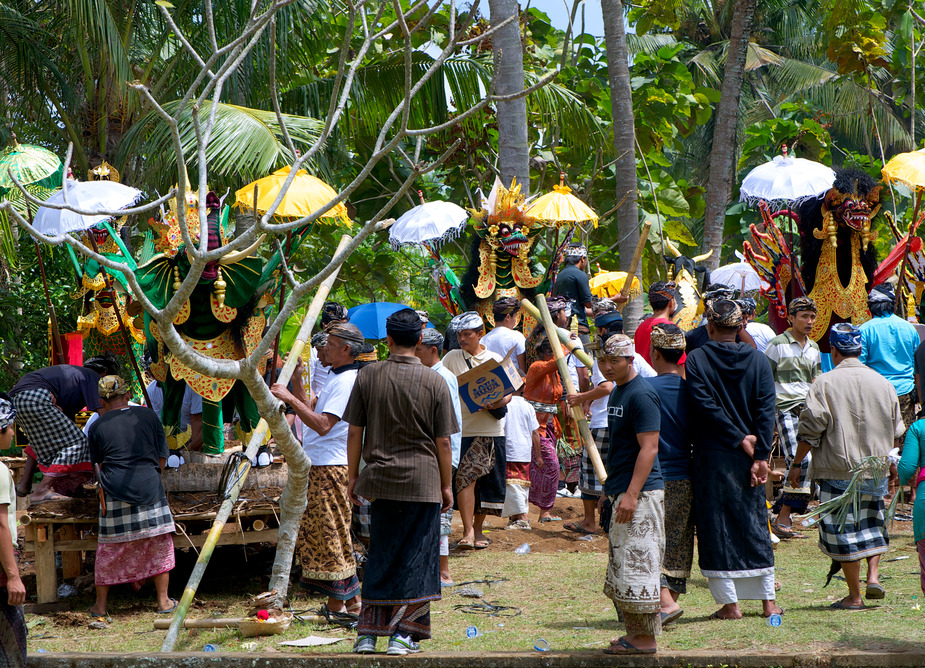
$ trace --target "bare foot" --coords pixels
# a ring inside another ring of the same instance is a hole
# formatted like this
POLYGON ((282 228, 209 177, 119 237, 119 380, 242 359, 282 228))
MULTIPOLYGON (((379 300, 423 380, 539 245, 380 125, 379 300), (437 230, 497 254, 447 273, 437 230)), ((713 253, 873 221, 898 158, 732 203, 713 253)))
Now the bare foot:
POLYGON ((33 494, 30 499, 30 504, 36 504, 48 501, 71 500, 72 498, 58 493, 49 491, 40 496, 33 494))
POLYGON ((732 604, 726 604, 710 616, 712 618, 725 620, 742 619, 742 614, 736 602, 732 604))

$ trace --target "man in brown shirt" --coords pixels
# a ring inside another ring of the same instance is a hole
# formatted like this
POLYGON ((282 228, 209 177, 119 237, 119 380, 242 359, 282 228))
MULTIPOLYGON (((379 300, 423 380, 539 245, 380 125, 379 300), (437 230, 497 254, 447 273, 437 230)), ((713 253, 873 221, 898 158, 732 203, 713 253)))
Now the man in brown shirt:
POLYGON ((414 309, 403 309, 387 318, 387 341, 390 353, 386 361, 366 367, 359 372, 343 419, 348 423, 348 491, 356 504, 360 497, 370 500, 370 537, 361 595, 362 601, 355 653, 375 653, 377 636, 389 636, 388 654, 399 655, 420 651, 418 640, 430 638, 430 601, 440 599, 439 550, 440 514, 452 506, 450 435, 459 430, 447 384, 441 376, 423 365, 413 352, 421 339, 421 321, 414 309), (366 466, 359 472, 361 454, 366 466))

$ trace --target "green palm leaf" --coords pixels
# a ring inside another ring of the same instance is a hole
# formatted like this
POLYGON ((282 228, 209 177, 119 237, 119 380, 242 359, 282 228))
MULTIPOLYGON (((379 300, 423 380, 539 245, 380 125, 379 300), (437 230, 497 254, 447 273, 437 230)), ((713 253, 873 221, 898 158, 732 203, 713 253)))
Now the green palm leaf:
MULTIPOLYGON (((237 184, 265 176, 275 169, 293 161, 294 157, 284 143, 275 113, 251 108, 219 103, 211 141, 206 150, 211 182, 215 185, 222 179, 237 184)), ((153 112, 149 112, 132 127, 123 140, 116 158, 118 165, 143 166, 146 182, 163 187, 176 182, 176 158, 168 125, 153 112)), ((296 146, 306 150, 320 135, 324 125, 315 119, 292 115, 283 115, 287 130, 296 146)), ((187 165, 198 169, 196 154, 196 137, 192 119, 192 109, 189 105, 180 116, 179 125, 180 138, 187 165)), ((205 102, 199 112, 199 118, 203 122, 209 117, 212 103, 205 102)), ((164 109, 172 115, 176 113, 180 101, 164 104, 164 109)))

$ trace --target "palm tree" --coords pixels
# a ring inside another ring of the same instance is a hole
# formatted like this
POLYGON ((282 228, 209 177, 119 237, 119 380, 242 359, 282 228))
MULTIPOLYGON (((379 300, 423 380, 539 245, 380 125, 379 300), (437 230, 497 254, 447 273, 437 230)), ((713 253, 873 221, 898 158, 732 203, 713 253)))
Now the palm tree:
MULTIPOLYGON (((500 95, 512 95, 524 91, 524 75, 523 52, 519 19, 519 6, 516 0, 489 0, 492 24, 497 25, 506 20, 510 20, 492 38, 496 92, 500 95)), ((530 190, 529 149, 527 137, 527 104, 524 97, 509 101, 499 101, 497 105, 499 160, 499 169, 502 181, 508 187, 515 177, 525 195, 530 190)))

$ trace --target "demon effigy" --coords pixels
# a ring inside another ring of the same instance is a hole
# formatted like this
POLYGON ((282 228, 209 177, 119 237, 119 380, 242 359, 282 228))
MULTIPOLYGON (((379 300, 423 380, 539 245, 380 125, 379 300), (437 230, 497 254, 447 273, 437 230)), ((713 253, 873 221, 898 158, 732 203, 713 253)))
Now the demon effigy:
POLYGON ((493 324, 492 305, 499 297, 509 296, 532 301, 545 277, 533 255, 535 241, 544 224, 525 215, 524 210, 525 197, 515 179, 510 190, 499 184, 487 201, 483 200, 481 210, 473 213, 474 230, 477 236, 473 243, 470 263, 462 282, 461 293, 467 309, 478 311, 484 319, 493 324))

